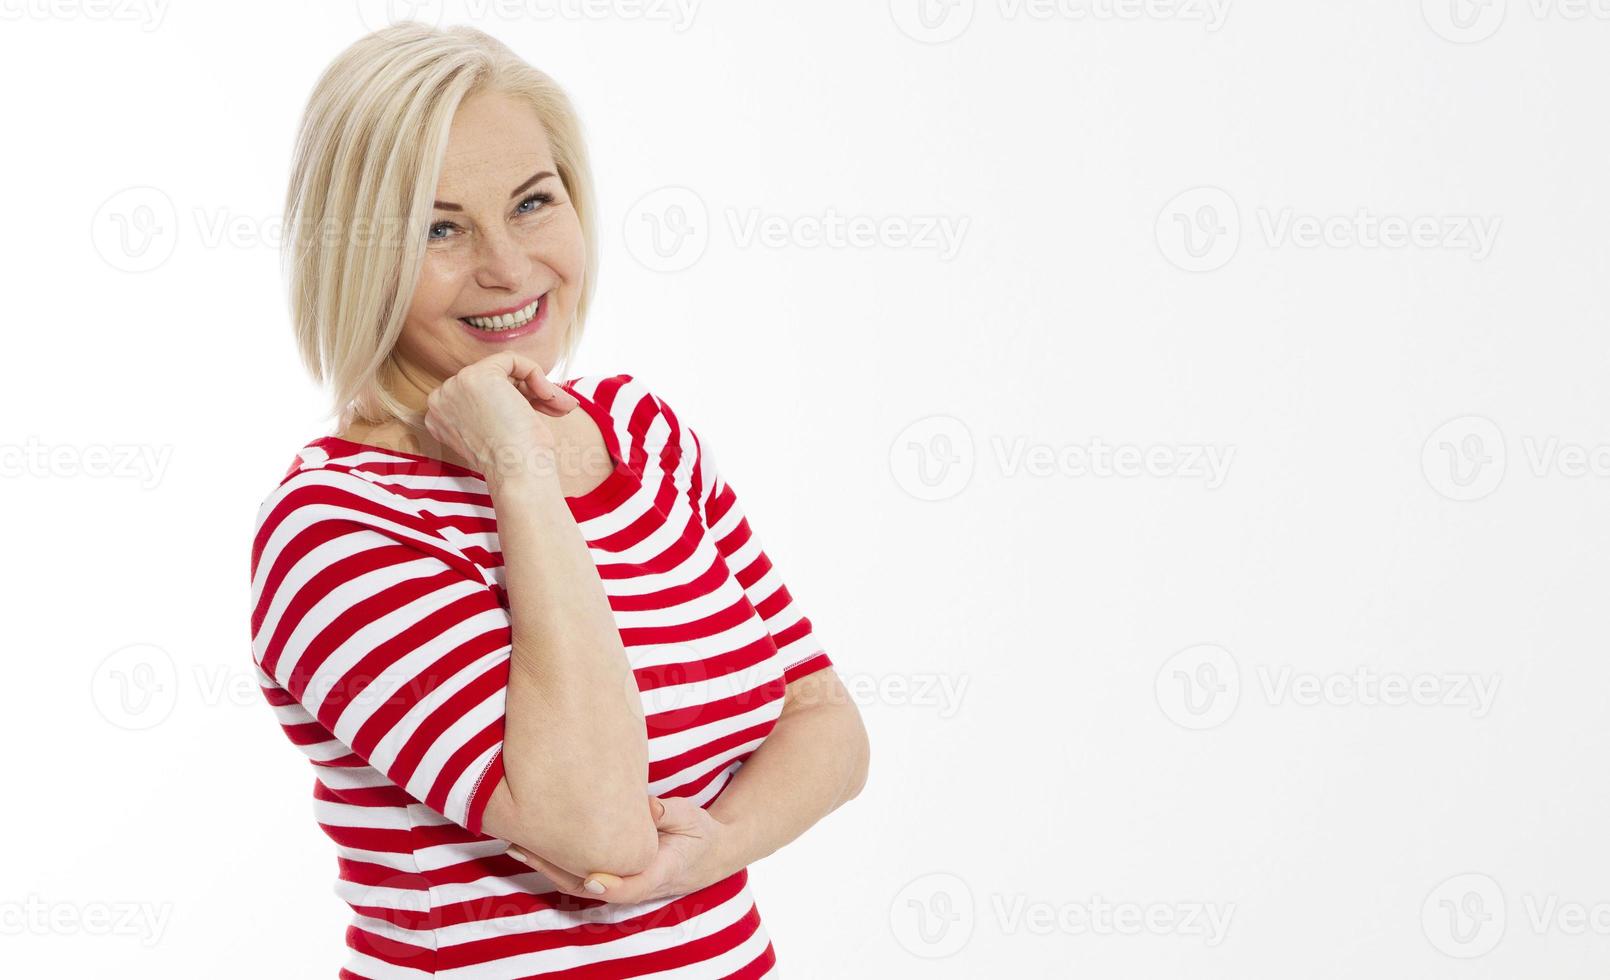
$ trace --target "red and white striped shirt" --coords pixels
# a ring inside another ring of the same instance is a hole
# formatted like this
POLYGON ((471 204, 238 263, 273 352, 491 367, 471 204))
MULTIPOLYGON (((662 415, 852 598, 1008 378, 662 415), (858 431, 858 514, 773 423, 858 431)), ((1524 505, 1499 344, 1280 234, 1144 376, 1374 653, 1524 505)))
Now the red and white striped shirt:
MULTIPOLYGON (((352 907, 342 979, 609 977, 745 978, 770 975, 776 957, 748 887, 746 869, 689 895, 632 905, 564 896, 539 872, 503 854, 505 842, 480 832, 484 809, 503 772, 504 711, 511 638, 501 554, 488 487, 477 472, 431 458, 322 436, 307 444, 259 511, 251 559, 252 651, 262 689, 286 735, 314 764, 314 816, 337 848, 336 892, 352 907)), ((786 683, 831 665, 699 438, 638 380, 621 374, 564 383, 601 429, 615 468, 596 489, 566 500, 588 544, 631 664, 645 711, 650 760, 647 793, 709 805, 772 729, 782 709, 786 683)))

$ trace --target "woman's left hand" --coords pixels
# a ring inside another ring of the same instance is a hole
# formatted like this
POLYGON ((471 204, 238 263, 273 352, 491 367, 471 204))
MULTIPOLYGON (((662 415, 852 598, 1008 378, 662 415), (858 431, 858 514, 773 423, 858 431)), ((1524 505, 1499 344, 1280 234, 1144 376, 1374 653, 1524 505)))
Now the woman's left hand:
POLYGON ((658 811, 655 817, 659 847, 649 866, 640 873, 623 877, 605 872, 592 872, 583 879, 551 864, 540 856, 512 847, 505 852, 545 874, 561 892, 581 898, 623 904, 630 904, 686 894, 715 883, 740 869, 724 867, 727 826, 716 820, 707 810, 681 797, 650 798, 650 807, 658 811))

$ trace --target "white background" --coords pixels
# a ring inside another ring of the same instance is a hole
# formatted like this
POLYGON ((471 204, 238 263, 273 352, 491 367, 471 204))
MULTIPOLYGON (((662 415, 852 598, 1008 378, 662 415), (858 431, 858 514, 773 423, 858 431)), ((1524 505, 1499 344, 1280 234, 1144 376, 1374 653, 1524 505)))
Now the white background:
MULTIPOLYGON (((423 19, 478 23, 566 85, 587 125, 602 212, 599 298, 576 373, 634 373, 704 432, 865 715, 875 753, 866 792, 750 873, 786 977, 1482 978, 1603 976, 1610 958, 1605 605, 1610 429, 1605 395, 1610 11, 1527 0, 1169 2, 978 0, 801 4, 426 6, 423 19), (871 223, 871 244, 811 236, 828 213, 871 223), (645 213, 691 230, 668 251, 643 237, 645 213), (779 245, 742 234, 752 218, 788 231, 779 245)), ((254 511, 306 440, 329 431, 294 354, 274 250, 294 128, 316 75, 341 48, 386 17, 383 5, 0 0, 8 232, 0 237, 9 313, 4 395, 7 807, 13 819, 0 842, 0 953, 11 976, 331 977, 345 955, 333 849, 311 818, 311 775, 251 683, 247 568, 254 511), (101 450, 147 455, 107 469, 101 450)))

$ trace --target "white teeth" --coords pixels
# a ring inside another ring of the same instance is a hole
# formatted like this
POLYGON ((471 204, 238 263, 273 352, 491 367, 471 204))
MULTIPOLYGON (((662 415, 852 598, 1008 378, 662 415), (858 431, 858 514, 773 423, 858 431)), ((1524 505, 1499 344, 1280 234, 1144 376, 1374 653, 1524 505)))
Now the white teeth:
POLYGON ((541 303, 541 298, 512 314, 506 314, 494 317, 465 317, 465 321, 477 328, 495 332, 522 326, 534 317, 541 303))

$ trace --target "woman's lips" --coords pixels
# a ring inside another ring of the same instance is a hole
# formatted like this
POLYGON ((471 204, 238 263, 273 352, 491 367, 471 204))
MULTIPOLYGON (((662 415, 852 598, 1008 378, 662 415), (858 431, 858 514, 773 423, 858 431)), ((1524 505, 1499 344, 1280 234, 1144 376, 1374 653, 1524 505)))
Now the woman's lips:
MULTIPOLYGON (((528 321, 521 325, 500 329, 487 329, 473 326, 464 318, 458 318, 461 324, 466 331, 480 341, 493 344, 509 342, 535 333, 546 322, 548 307, 548 292, 538 298, 538 308, 528 321)), ((525 307, 520 306, 506 312, 515 312, 525 307)))
POLYGON ((514 305, 496 310, 466 315, 470 318, 487 318, 515 313, 524 309, 540 299, 542 294, 529 297, 514 305))

